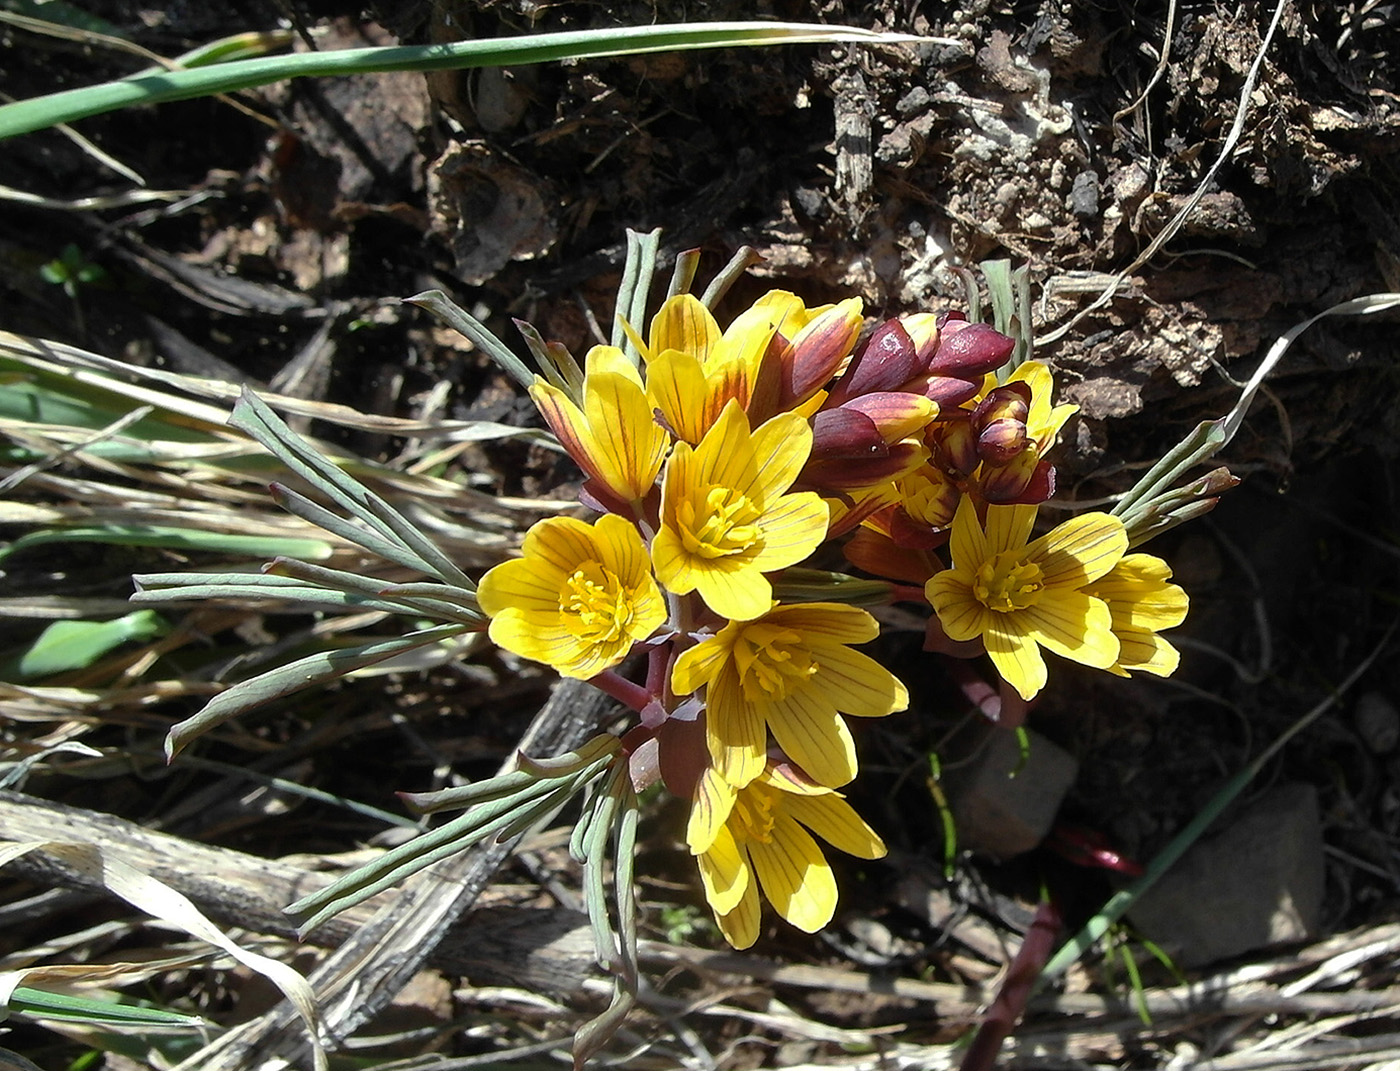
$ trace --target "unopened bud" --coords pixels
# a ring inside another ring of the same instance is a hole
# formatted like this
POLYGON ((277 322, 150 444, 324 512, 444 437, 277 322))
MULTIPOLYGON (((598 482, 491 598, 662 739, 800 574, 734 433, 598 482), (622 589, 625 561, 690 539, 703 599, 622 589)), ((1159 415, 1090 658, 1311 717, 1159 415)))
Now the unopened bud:
POLYGON ((884 456, 826 460, 814 455, 804 468, 798 481, 804 485, 827 491, 856 491, 874 487, 898 479, 922 464, 927 455, 923 446, 916 442, 904 441, 888 447, 884 456))
POLYGON ((938 415, 939 409, 937 404, 920 395, 899 391, 867 393, 848 401, 840 408, 864 414, 874 422, 886 443, 892 443, 918 433, 938 415))
POLYGON ((813 319, 797 333, 783 353, 784 375, 782 407, 789 409, 805 400, 828 382, 856 344, 862 324, 862 302, 858 297, 844 300, 813 319))
POLYGON ((913 342, 921 364, 926 367, 936 353, 940 337, 939 315, 931 313, 917 313, 901 317, 900 321, 913 342))
POLYGON ((977 438, 977 454, 985 462, 994 466, 1005 465, 1024 451, 1028 442, 1027 428, 1023 421, 1007 418, 993 421, 982 429, 977 438))
POLYGON ((888 445, 875 421, 866 414, 850 408, 841 407, 818 412, 811 422, 813 434, 811 457, 816 460, 837 460, 882 457, 888 455, 888 445))
POLYGON ((1053 494, 1055 483, 1055 471, 1052 465, 1039 458, 1038 451, 1032 446, 1018 454, 1007 464, 997 467, 985 467, 979 475, 978 483, 983 496, 987 502, 997 504, 1033 504, 1043 502, 1053 494))
POLYGON ((992 389, 974 411, 970 420, 977 433, 977 450, 979 458, 992 465, 1004 465, 1023 451, 1029 441, 1026 423, 1030 411, 1031 390, 1027 384, 1016 382, 992 389))
POLYGON ((942 471, 931 465, 924 465, 901 480, 899 486, 901 493, 901 507, 910 520, 929 529, 942 529, 951 524, 961 497, 961 492, 956 483, 942 471))
POLYGON ((996 369, 1006 362, 1015 348, 1015 340, 997 331, 988 324, 950 320, 941 328, 938 348, 927 369, 929 373, 964 378, 983 375, 996 369))
POLYGON ((935 464, 946 471, 965 477, 971 475, 980 462, 977 450, 977 434, 968 415, 955 410, 951 414, 945 410, 942 415, 944 419, 930 426, 925 436, 925 442, 931 452, 935 464))
POLYGON ((851 398, 873 392, 897 390, 922 371, 914 344, 898 320, 889 320, 877 327, 848 370, 832 389, 829 405, 839 405, 851 398))

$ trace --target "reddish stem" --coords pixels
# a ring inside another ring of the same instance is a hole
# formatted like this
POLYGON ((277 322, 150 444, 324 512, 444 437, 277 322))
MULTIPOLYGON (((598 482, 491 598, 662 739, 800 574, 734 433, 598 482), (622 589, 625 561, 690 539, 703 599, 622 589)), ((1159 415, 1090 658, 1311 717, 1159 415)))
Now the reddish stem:
POLYGON ((640 714, 654 698, 647 689, 630 681, 611 670, 606 670, 590 678, 587 682, 640 714))
POLYGON ((927 605, 928 601, 923 587, 916 587, 911 585, 891 584, 890 602, 914 602, 927 605))
POLYGON ((1024 1013, 1029 998, 1045 964, 1049 959, 1061 926, 1060 912, 1052 900, 1046 900, 1041 903, 1034 920, 1008 970, 996 999, 986 1013, 978 1030, 960 1065, 960 1071, 993 1071, 1003 1043, 1024 1013))

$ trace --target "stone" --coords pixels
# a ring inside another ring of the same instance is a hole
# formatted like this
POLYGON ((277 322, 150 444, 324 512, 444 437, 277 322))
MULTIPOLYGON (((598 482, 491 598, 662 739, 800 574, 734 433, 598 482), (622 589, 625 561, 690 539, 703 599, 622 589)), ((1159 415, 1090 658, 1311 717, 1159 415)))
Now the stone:
POLYGON ((1325 882, 1323 840, 1315 786, 1302 783, 1290 783, 1274 787, 1252 803, 1221 832, 1197 843, 1130 909, 1129 918, 1144 935, 1164 948, 1181 968, 1195 967, 1271 946, 1308 940, 1318 932, 1325 882))
POLYGON ((967 765, 949 775, 947 790, 960 846, 1004 859, 1030 851, 1042 841, 1050 829, 1063 798, 1077 775, 1078 763, 1071 755, 1034 731, 1027 731, 1029 750, 1024 759, 1015 732, 993 728, 982 748, 967 765))

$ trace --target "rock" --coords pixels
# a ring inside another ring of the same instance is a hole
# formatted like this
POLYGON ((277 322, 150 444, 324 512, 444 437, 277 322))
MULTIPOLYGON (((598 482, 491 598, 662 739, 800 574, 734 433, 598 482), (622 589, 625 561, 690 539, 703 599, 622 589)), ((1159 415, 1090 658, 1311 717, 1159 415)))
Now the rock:
POLYGON ((1066 752, 1034 731, 1027 731, 1030 751, 1023 761, 1015 732, 993 729, 981 751, 967 765, 950 776, 947 788, 960 846, 1005 859, 1036 847, 1049 831, 1062 800, 1077 775, 1078 762, 1066 752))
POLYGON ((1224 831, 1195 845, 1130 911, 1130 918, 1145 936, 1164 947, 1181 967, 1194 967, 1269 946, 1306 940, 1317 933, 1324 888, 1324 853, 1315 786, 1293 783, 1277 786, 1258 799, 1224 831))
POLYGON ((1368 749, 1375 754, 1386 754, 1393 750, 1400 741, 1400 712, 1388 698, 1379 692, 1372 691, 1359 696, 1354 712, 1354 718, 1357 731, 1368 749))

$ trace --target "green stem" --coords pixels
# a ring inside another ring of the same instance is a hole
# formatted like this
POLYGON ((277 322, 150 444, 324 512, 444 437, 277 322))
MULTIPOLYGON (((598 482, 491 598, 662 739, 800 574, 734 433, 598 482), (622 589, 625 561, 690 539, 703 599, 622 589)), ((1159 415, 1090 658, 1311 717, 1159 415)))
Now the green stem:
POLYGON ((232 92, 300 77, 317 77, 402 71, 429 71, 487 66, 524 65, 568 59, 777 43, 821 43, 837 41, 913 41, 921 39, 852 28, 793 23, 717 22, 614 28, 418 46, 394 46, 336 50, 257 58, 168 72, 147 73, 94 86, 60 92, 0 106, 0 139, 136 105, 148 105, 232 92))

